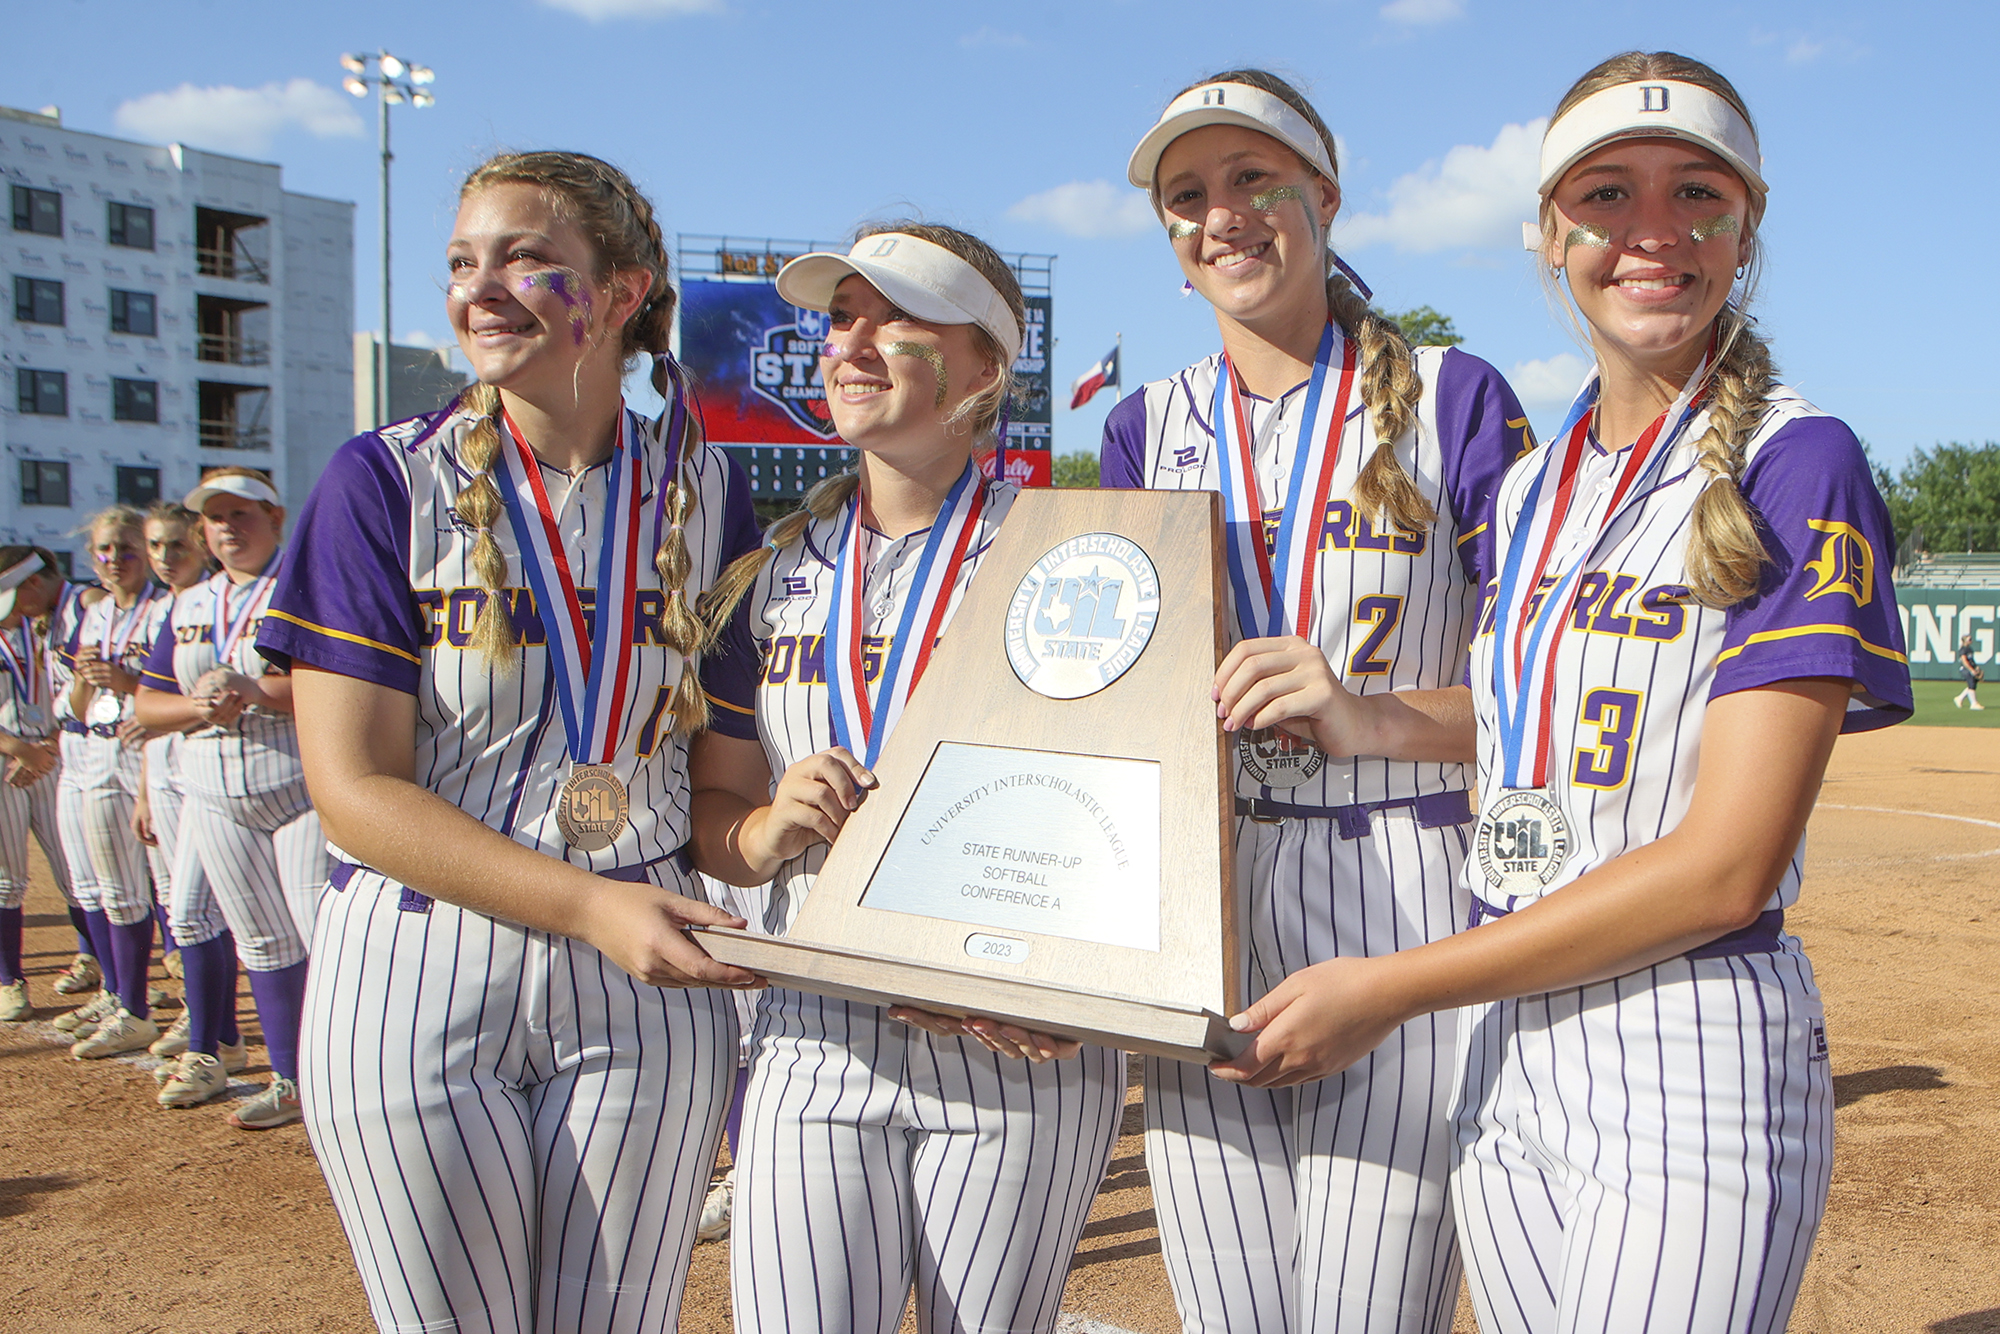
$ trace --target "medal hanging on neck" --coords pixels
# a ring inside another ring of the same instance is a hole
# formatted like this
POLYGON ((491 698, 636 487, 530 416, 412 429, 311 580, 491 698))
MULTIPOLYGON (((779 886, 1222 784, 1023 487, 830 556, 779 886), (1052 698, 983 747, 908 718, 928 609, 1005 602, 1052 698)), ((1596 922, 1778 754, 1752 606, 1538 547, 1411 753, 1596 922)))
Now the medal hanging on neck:
MULTIPOLYGON (((156 591, 150 582, 134 605, 120 616, 114 601, 108 610, 106 629, 100 644, 99 660, 122 667, 124 657, 145 617, 156 591)), ((97 687, 87 710, 87 721, 93 725, 108 726, 118 723, 124 714, 125 697, 107 687, 97 687)))
MULTIPOLYGON (((496 474, 525 572, 545 629, 551 675, 565 729, 570 767, 555 810, 565 842, 587 854, 612 847, 629 821, 629 794, 611 766, 625 710, 628 672, 633 650, 630 626, 636 597, 639 548, 641 478, 632 451, 629 418, 620 406, 617 440, 606 472, 603 532, 596 566, 597 591, 592 625, 584 616, 559 524, 540 475, 540 464, 509 415, 502 413, 503 435, 496 474)), ((656 487, 656 516, 662 506, 670 469, 656 487)))
MULTIPOLYGON (((1357 346, 1329 319, 1320 339, 1306 393, 1302 426, 1295 448, 1274 547, 1271 543, 1255 463, 1255 446, 1234 368, 1226 353, 1219 368, 1212 412, 1226 530, 1225 555, 1240 632, 1244 638, 1304 635, 1311 629, 1319 567, 1319 544, 1356 372, 1357 346), (1336 340, 1341 348, 1337 391, 1328 393, 1336 340)), ((1239 762, 1254 784, 1267 789, 1294 787, 1315 777, 1327 758, 1312 745, 1276 728, 1246 730, 1239 741, 1239 762)))
POLYGON ((1475 854, 1493 897, 1536 896, 1556 879, 1574 848, 1566 816, 1550 780, 1558 646, 1572 619, 1581 579, 1625 508, 1654 488, 1675 445, 1701 413, 1710 359, 1705 357, 1673 403, 1641 434, 1618 469, 1603 516, 1592 528, 1564 537, 1596 411, 1599 383, 1595 378, 1581 393, 1556 439, 1563 443, 1546 450, 1522 503, 1519 523, 1506 541, 1496 598, 1493 674, 1502 756, 1500 790, 1483 812, 1475 835, 1475 854))
POLYGON ((958 576, 987 499, 981 470, 970 462, 945 499, 928 532, 890 644, 872 692, 866 677, 864 644, 867 621, 863 607, 868 573, 864 553, 866 532, 859 518, 860 494, 848 501, 841 535, 824 650, 833 738, 871 769, 926 666, 942 629, 958 576))
POLYGON ((266 607, 274 585, 277 556, 275 552, 261 573, 242 587, 245 598, 233 616, 230 610, 230 593, 236 586, 226 572, 216 576, 218 584, 214 594, 214 623, 211 627, 211 641, 216 647, 216 667, 235 670, 233 654, 253 623, 266 607))
POLYGON ((46 727, 46 686, 48 681, 37 637, 25 618, 13 631, 0 631, 0 664, 12 681, 19 717, 23 726, 39 730, 46 727))

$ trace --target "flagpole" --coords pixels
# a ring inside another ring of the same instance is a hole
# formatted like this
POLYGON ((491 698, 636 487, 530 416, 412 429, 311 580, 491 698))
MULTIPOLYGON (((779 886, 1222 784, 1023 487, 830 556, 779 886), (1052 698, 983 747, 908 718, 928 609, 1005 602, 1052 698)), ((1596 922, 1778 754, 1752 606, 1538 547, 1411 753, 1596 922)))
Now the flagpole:
POLYGON ((1123 375, 1122 358, 1122 331, 1116 335, 1116 359, 1118 370, 1118 382, 1114 387, 1115 392, 1114 405, 1122 399, 1122 379, 1123 375))

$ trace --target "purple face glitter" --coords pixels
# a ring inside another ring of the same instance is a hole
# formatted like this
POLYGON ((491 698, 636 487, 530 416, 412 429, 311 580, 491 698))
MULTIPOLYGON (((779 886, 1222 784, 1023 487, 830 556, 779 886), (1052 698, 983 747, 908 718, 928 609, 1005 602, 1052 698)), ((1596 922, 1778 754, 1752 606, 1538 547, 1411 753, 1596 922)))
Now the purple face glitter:
POLYGON ((562 269, 549 269, 530 274, 519 281, 518 290, 525 295, 537 287, 545 288, 562 300, 570 316, 571 331, 576 345, 581 347, 587 339, 589 322, 592 311, 592 299, 589 289, 574 272, 562 269))

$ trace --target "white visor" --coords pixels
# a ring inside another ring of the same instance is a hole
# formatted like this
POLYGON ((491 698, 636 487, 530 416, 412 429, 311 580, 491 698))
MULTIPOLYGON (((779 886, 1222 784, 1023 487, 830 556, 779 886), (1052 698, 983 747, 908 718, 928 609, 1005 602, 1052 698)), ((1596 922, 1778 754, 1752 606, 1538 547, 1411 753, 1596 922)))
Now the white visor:
POLYGON ((1133 151, 1128 163, 1128 182, 1153 196, 1155 209, 1160 210, 1154 184, 1160 158, 1172 141, 1193 130, 1216 124, 1238 125, 1268 134, 1288 146, 1325 178, 1337 181, 1337 172, 1324 143, 1308 119, 1280 98, 1251 85, 1224 82, 1201 85, 1174 98, 1133 151))
POLYGON ((184 498, 183 505, 198 516, 208 500, 218 495, 228 494, 255 501, 260 501, 276 506, 281 504, 278 493, 267 483, 257 478, 236 474, 207 478, 184 498))
POLYGON ((14 613, 18 587, 30 577, 47 566, 46 560, 37 553, 32 553, 0 574, 0 620, 4 620, 14 613))
POLYGON ((887 232, 863 237, 846 256, 815 252, 795 258, 782 267, 775 282, 782 298, 808 310, 829 311, 838 285, 850 275, 859 275, 875 287, 888 301, 917 319, 936 324, 974 324, 986 330, 1003 347, 1009 367, 1019 356, 1023 338, 1020 323, 996 287, 972 265, 942 246, 905 233, 887 232))
POLYGON ((1761 174, 1761 154, 1756 135, 1748 121, 1727 99, 1696 85, 1678 81, 1623 83, 1587 96, 1553 122, 1545 133, 1540 156, 1540 195, 1546 198, 1573 165, 1602 144, 1616 139, 1665 137, 1682 140, 1709 148, 1733 168, 1755 194, 1762 196, 1769 190, 1761 174))

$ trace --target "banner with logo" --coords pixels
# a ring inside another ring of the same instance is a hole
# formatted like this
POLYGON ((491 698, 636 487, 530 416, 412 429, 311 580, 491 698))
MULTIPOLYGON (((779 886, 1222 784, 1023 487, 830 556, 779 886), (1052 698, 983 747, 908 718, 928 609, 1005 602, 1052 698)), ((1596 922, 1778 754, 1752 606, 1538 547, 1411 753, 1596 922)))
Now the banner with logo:
POLYGON ((1899 586, 1894 593, 1908 651, 1911 677, 1918 679, 1957 679, 1956 653, 1962 636, 1972 635, 1974 660, 1986 671, 1989 679, 1998 679, 1992 669, 1995 662, 1996 612, 2000 610, 2000 589, 1940 589, 1899 586))
POLYGON ((781 299, 774 284, 761 282, 690 281, 682 285, 680 319, 680 360, 695 377, 709 440, 722 445, 825 445, 836 441, 818 369, 818 353, 831 327, 826 313, 800 309, 781 299))

